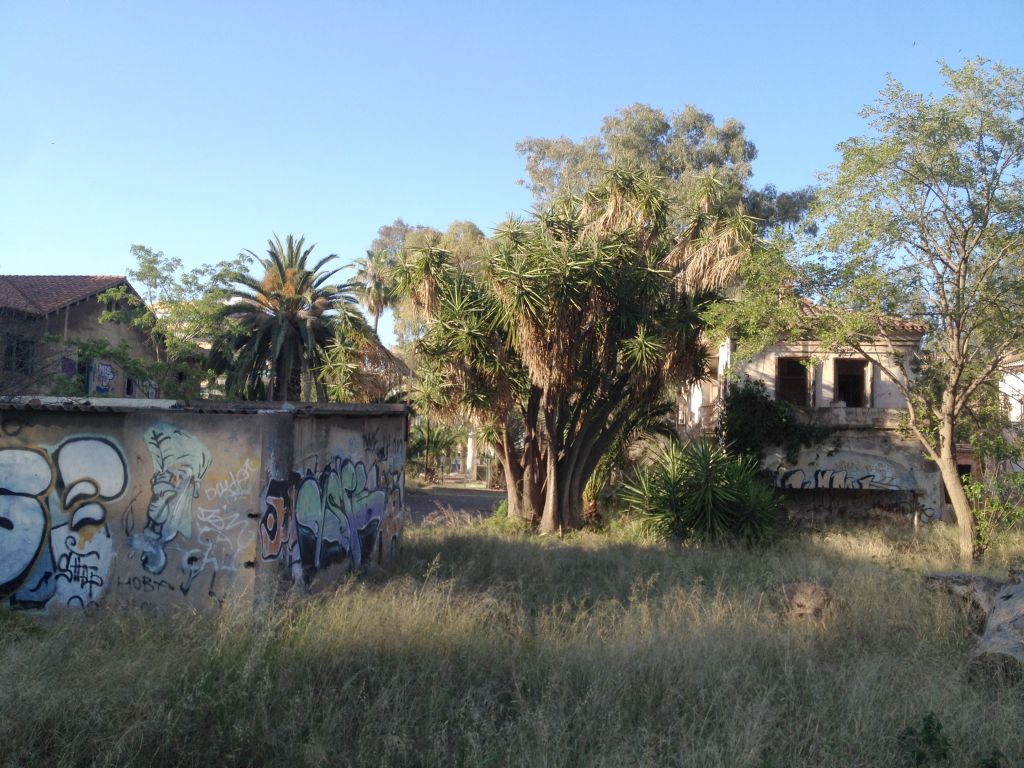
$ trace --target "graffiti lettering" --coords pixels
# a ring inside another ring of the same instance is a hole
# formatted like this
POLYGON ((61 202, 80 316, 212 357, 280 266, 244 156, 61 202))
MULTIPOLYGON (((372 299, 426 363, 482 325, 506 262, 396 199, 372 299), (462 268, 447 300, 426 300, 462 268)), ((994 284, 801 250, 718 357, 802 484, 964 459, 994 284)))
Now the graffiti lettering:
POLYGON ((57 571, 55 578, 56 582, 65 581, 87 591, 88 601, 92 603, 104 584, 104 580, 100 573, 101 554, 97 551, 78 552, 74 548, 77 543, 74 537, 68 537, 65 541, 66 551, 58 558, 57 571))
POLYGON ((106 519, 107 503, 120 497, 128 486, 128 466, 121 449, 106 437, 74 436, 51 448, 43 446, 0 448, 0 597, 9 597, 12 607, 42 609, 54 598, 68 605, 89 605, 100 597, 109 572, 112 546, 106 519))
POLYGON ((110 394, 111 386, 115 378, 115 372, 113 366, 107 363, 100 362, 96 364, 95 373, 95 391, 99 394, 110 394))
POLYGON ((240 468, 235 472, 229 473, 229 478, 217 482, 214 487, 206 488, 205 493, 207 501, 212 501, 226 498, 231 499, 250 496, 252 492, 251 480, 255 472, 255 465, 247 458, 240 468))
POLYGON ((363 462, 353 462, 336 456, 318 473, 315 468, 307 469, 304 475, 292 471, 285 479, 271 479, 264 498, 265 508, 259 524, 260 552, 264 560, 284 559, 292 577, 308 586, 317 572, 335 563, 351 570, 375 557, 379 561, 384 555, 382 540, 386 529, 388 537, 388 555, 396 548, 402 520, 401 473, 371 463, 369 471, 363 462))
POLYGON ((167 580, 155 578, 147 575, 133 575, 133 576, 117 579, 117 586, 141 592, 148 593, 163 591, 176 592, 176 587, 167 580))

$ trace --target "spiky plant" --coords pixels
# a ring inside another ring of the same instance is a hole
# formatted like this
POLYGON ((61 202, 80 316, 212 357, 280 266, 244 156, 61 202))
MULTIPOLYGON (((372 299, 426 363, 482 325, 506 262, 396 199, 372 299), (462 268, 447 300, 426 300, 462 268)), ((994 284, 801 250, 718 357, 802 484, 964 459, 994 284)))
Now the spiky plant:
POLYGON ((641 468, 623 490, 623 498, 632 510, 643 518, 654 533, 665 537, 688 538, 710 541, 732 540, 754 542, 767 540, 775 532, 781 513, 781 502, 775 489, 759 478, 757 461, 751 457, 731 455, 711 440, 700 439, 684 445, 674 441, 655 454, 649 465, 641 468))

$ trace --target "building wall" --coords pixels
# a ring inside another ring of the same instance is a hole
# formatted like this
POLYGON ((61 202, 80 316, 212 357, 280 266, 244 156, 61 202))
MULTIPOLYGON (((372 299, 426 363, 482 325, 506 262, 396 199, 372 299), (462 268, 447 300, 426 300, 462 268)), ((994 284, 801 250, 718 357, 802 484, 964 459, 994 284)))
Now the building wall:
POLYGON ((370 563, 382 563, 397 552, 404 520, 405 413, 301 415, 281 410, 258 413, 195 413, 152 408, 121 412, 0 411, 0 598, 8 608, 36 610, 87 606, 100 603, 167 604, 204 608, 231 598, 251 599, 290 584, 309 591, 370 563))
MULTIPOLYGON (((26 374, 4 371, 5 381, 2 389, 6 392, 30 392, 34 394, 48 394, 60 390, 62 382, 72 380, 78 373, 78 357, 76 348, 67 343, 71 340, 107 341, 113 348, 125 343, 133 357, 151 361, 155 360, 155 355, 144 334, 132 326, 118 323, 99 323, 99 317, 104 308, 93 298, 40 318, 10 319, 4 323, 5 332, 35 342, 34 370, 26 374)), ((154 397, 158 394, 138 381, 131 396, 126 390, 128 382, 124 371, 115 362, 99 360, 93 364, 87 374, 87 394, 111 397, 154 397)), ((6 343, 6 333, 0 337, 0 344, 6 343)))
POLYGON ((735 369, 736 375, 762 381, 771 397, 776 397, 777 359, 784 357, 813 361, 808 371, 808 407, 800 409, 802 417, 829 430, 829 437, 819 444, 802 450, 790 462, 780 446, 768 451, 763 466, 774 475, 779 488, 815 493, 797 494, 801 508, 820 503, 831 508, 839 497, 849 511, 866 511, 881 500, 891 508, 893 499, 899 499, 904 512, 917 512, 924 520, 938 520, 947 515, 941 479, 934 463, 926 459, 918 441, 904 437, 898 429, 908 403, 894 380, 883 368, 896 375, 910 376, 905 366, 917 344, 909 341, 893 350, 877 348, 869 350, 883 365, 867 362, 865 407, 844 407, 838 397, 835 360, 865 358, 852 354, 823 354, 817 342, 811 340, 771 347, 735 369))
MULTIPOLYGON (((819 444, 800 450, 794 461, 789 461, 781 447, 768 450, 762 466, 774 475, 778 487, 792 491, 825 492, 836 490, 862 492, 854 494, 844 494, 844 503, 851 512, 877 504, 879 494, 870 492, 910 493, 903 497, 905 513, 918 513, 923 520, 938 520, 943 518, 945 507, 941 479, 935 465, 924 457, 922 449, 916 441, 902 438, 895 429, 875 428, 864 423, 844 424, 836 423, 828 438, 819 444)), ((832 506, 825 495, 819 494, 813 498, 827 506, 832 506)))
MULTIPOLYGON (((735 372, 740 378, 746 377, 763 382, 771 396, 775 398, 777 362, 779 358, 796 358, 813 362, 808 371, 808 378, 811 383, 809 405, 819 407, 832 406, 837 399, 835 375, 835 360, 840 359, 863 359, 861 355, 851 354, 822 353, 819 344, 813 341, 771 346, 751 359, 736 366, 735 372)), ((893 379, 879 366, 869 362, 867 366, 871 408, 901 409, 906 407, 906 399, 893 379)), ((880 350, 872 350, 890 371, 907 373, 902 363, 891 354, 880 350)), ((906 346, 896 351, 908 358, 913 346, 906 346)))
POLYGON ((278 435, 269 445, 267 486, 259 529, 259 557, 264 566, 275 562, 285 578, 311 589, 329 581, 318 577, 326 568, 346 573, 370 563, 382 563, 397 554, 404 522, 405 416, 401 415, 344 419, 316 416, 295 419, 287 433, 278 435))

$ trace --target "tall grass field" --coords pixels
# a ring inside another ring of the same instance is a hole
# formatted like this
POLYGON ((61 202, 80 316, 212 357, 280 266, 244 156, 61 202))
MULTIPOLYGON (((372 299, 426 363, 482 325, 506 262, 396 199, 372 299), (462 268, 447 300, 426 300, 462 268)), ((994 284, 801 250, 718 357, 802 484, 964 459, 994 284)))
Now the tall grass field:
MULTIPOLYGON (((954 531, 865 528, 790 535, 770 548, 680 547, 618 534, 581 534, 563 539, 531 536, 480 523, 409 530, 400 562, 391 571, 348 582, 330 595, 295 599, 262 611, 227 608, 216 615, 104 611, 45 622, 24 615, 0 614, 0 764, 7 766, 611 766, 1015 766, 1024 764, 1024 684, 1007 679, 969 680, 965 658, 972 642, 967 615, 954 598, 927 589, 922 573, 953 568, 954 531), (840 607, 822 622, 785 618, 782 584, 798 580, 815 581, 834 592, 840 607)), ((1024 558, 1024 541, 1017 539, 992 552, 983 567, 1000 576, 1024 558)))

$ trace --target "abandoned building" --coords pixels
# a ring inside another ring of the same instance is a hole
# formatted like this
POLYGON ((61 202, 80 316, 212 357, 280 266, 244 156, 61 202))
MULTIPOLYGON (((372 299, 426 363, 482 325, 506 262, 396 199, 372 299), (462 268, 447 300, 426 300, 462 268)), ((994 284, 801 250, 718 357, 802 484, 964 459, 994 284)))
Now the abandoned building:
MULTIPOLYGON (((818 340, 807 338, 779 343, 746 360, 733 361, 734 342, 722 343, 712 361, 713 376, 683 395, 680 413, 681 426, 692 431, 711 431, 717 426, 724 406, 724 390, 730 378, 760 381, 773 399, 790 403, 807 422, 821 427, 827 437, 789 457, 781 447, 768 448, 762 465, 789 496, 790 508, 825 514, 863 514, 877 509, 912 514, 926 521, 950 516, 938 468, 926 458, 919 442, 899 429, 908 404, 893 376, 910 377, 909 362, 920 347, 925 328, 917 323, 893 319, 888 335, 865 347, 866 356, 850 351, 838 353, 825 350, 818 340)), ((804 301, 800 314, 812 321, 818 308, 804 301)), ((969 471, 969 457, 965 457, 964 471, 969 471)))
POLYGON ((75 340, 104 341, 116 348, 124 342, 132 356, 144 360, 155 360, 155 354, 145 334, 131 325, 99 322, 100 315, 108 307, 97 299, 104 291, 124 285, 137 296, 124 276, 52 275, 0 275, 0 396, 28 392, 41 394, 66 393, 77 388, 80 395, 137 398, 155 397, 158 393, 150 382, 133 380, 114 360, 80 361, 75 340))

